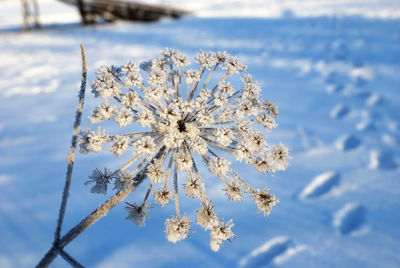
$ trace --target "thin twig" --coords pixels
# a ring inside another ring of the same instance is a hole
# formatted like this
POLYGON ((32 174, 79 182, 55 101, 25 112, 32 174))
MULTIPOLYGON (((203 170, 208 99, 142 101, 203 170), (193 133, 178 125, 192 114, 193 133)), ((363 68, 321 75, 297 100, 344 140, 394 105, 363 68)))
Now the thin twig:
POLYGON ((144 199, 141 205, 142 208, 145 204, 151 192, 153 184, 150 184, 147 191, 144 199))
POLYGON ((77 261, 71 256, 66 252, 63 250, 59 250, 59 255, 67 262, 73 267, 76 268, 84 268, 84 266, 77 261))
POLYGON ((180 218, 179 200, 178 191, 178 172, 176 162, 175 160, 174 169, 174 180, 175 198, 175 202, 177 217, 180 218))
POLYGON ((86 65, 85 53, 84 49, 82 45, 80 45, 82 58, 82 71, 81 84, 78 103, 76 113, 70 151, 67 157, 68 166, 62 198, 59 214, 58 221, 55 233, 54 245, 55 245, 59 242, 63 222, 65 214, 66 207, 69 195, 74 162, 76 151, 79 130, 80 126, 85 93, 86 85, 86 80, 87 76, 86 65))
MULTIPOLYGON (((146 178, 146 172, 148 163, 134 179, 135 183, 131 185, 123 191, 119 191, 106 201, 74 227, 69 230, 58 242, 58 248, 63 248, 93 224, 103 217, 115 206, 124 200, 131 192, 135 190, 140 183, 146 178)), ((54 245, 45 255, 40 261, 36 267, 48 267, 56 257, 58 253, 58 249, 54 245)), ((151 162, 158 158, 164 153, 165 147, 162 147, 158 152, 151 162)))

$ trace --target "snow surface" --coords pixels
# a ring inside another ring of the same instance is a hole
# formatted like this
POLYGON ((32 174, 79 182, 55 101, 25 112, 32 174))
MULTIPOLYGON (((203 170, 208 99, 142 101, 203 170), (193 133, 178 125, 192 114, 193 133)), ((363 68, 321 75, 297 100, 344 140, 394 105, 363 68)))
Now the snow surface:
POLYGON ((340 174, 336 172, 332 171, 328 171, 321 174, 315 177, 304 189, 301 193, 299 197, 303 199, 319 197, 329 192, 334 187, 340 183, 340 174))
POLYGON ((362 226, 362 225, 366 220, 366 209, 362 206, 358 204, 354 203, 348 203, 335 214, 334 217, 333 225, 337 228, 339 232, 345 235, 353 233, 362 226))
MULTIPOLYGON (((16 31, 21 20, 17 1, 0 1, 0 267, 33 267, 48 249, 52 240, 66 167, 65 158, 68 150, 80 77, 80 42, 86 49, 90 82, 101 64, 121 64, 128 60, 143 61, 155 56, 165 47, 177 48, 192 57, 200 50, 225 50, 240 57, 249 67, 248 72, 261 82, 264 96, 280 107, 279 126, 267 138, 272 143, 282 142, 291 148, 293 157, 290 168, 273 176, 264 176, 241 164, 233 166, 254 186, 261 187, 268 185, 281 201, 268 217, 261 216, 250 199, 234 204, 227 201, 218 184, 209 176, 207 185, 218 214, 235 222, 233 230, 238 236, 216 253, 209 249, 209 235, 194 225, 190 239, 173 245, 164 238, 164 222, 174 207, 161 208, 154 206, 146 226, 139 229, 124 219, 126 215, 122 204, 67 246, 66 250, 87 267, 238 267, 243 259, 258 266, 279 267, 400 267, 400 200, 399 142, 400 138, 400 25, 398 0, 366 1, 198 1, 196 5, 177 0, 164 2, 195 9, 200 17, 191 16, 180 20, 146 24, 119 23, 82 28, 76 24, 79 18, 73 9, 51 0, 41 0, 42 19, 47 25, 43 31, 24 33, 16 31), (316 176, 332 170, 340 173, 340 179, 322 194, 307 199, 299 198, 302 192, 316 176), (360 144, 347 150, 336 148, 341 137, 356 137, 360 144), (278 253, 260 249, 260 245, 270 245, 269 249, 277 247, 277 240, 291 241, 280 245, 278 253), (336 107, 348 107, 348 113, 344 117, 331 116, 336 107), (251 259, 252 252, 258 252, 258 259, 251 259), (59 23, 51 28, 49 23, 59 23)), ((108 197, 89 194, 89 187, 82 185, 95 167, 115 167, 121 162, 107 152, 77 157, 65 224, 66 231, 108 197)), ((84 112, 83 128, 88 125, 87 115, 96 102, 88 91, 84 112)), ((197 202, 182 199, 182 209, 193 218, 197 202)), ((142 199, 146 185, 142 185, 128 201, 132 202, 142 199)), ((52 267, 68 267, 64 261, 57 257, 52 267)))

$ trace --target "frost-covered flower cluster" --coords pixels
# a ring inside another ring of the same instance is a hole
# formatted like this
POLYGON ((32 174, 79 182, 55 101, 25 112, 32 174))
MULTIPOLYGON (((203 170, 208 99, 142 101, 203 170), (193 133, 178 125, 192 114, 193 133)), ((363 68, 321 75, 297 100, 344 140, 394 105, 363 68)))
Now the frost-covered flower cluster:
POLYGON ((121 129, 120 133, 112 135, 107 133, 99 127, 96 131, 88 130, 81 133, 79 144, 81 153, 100 152, 108 143, 108 149, 118 157, 125 153, 132 154, 131 159, 119 169, 113 172, 106 169, 102 172, 96 168, 88 183, 95 183, 91 190, 95 193, 106 193, 108 184, 114 182, 114 190, 125 191, 135 183, 134 176, 144 169, 150 182, 150 188, 142 205, 130 204, 126 207, 129 214, 127 218, 131 220, 138 226, 144 225, 149 207, 146 203, 151 191, 154 203, 164 206, 175 200, 176 215, 166 220, 166 236, 169 241, 175 243, 189 236, 191 221, 187 216, 180 213, 178 190, 181 186, 185 195, 200 200, 200 208, 197 212, 197 223, 206 230, 210 231, 210 248, 216 252, 225 240, 230 241, 235 235, 232 231, 233 224, 231 220, 225 222, 217 216, 206 192, 204 178, 199 171, 199 159, 203 161, 210 172, 224 184, 223 190, 230 201, 242 201, 247 194, 253 198, 259 212, 269 215, 271 208, 279 201, 267 190, 253 189, 237 172, 232 169, 231 164, 223 155, 252 166, 261 173, 273 173, 279 170, 284 170, 288 167, 289 150, 283 144, 271 145, 266 142, 265 133, 276 127, 277 107, 269 101, 261 99, 261 86, 250 74, 239 75, 247 69, 237 58, 229 55, 225 52, 200 52, 194 59, 198 67, 193 69, 188 57, 178 51, 165 49, 160 57, 140 65, 130 61, 122 66, 106 66, 98 70, 96 77, 92 84, 93 93, 102 100, 89 118, 93 124, 112 119, 121 129))

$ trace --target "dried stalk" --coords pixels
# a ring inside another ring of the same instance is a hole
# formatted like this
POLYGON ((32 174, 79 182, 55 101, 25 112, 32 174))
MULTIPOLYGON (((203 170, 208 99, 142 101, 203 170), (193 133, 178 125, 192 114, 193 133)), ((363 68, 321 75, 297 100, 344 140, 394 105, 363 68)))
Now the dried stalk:
MULTIPOLYGON (((146 178, 146 174, 147 164, 141 171, 134 179, 135 183, 130 186, 124 191, 118 192, 101 205, 88 216, 85 218, 60 239, 57 245, 53 245, 53 246, 45 255, 36 267, 48 267, 58 254, 59 249, 63 248, 67 245, 80 234, 93 224, 103 217, 115 206, 124 200, 131 192, 135 190, 140 183, 146 178)), ((162 147, 152 161, 157 158, 161 156, 165 149, 165 147, 162 147)))
POLYGON ((73 170, 74 160, 76 152, 77 143, 80 126, 85 93, 86 85, 86 81, 87 75, 85 54, 84 49, 82 45, 80 45, 82 58, 82 69, 81 86, 79 94, 79 98, 76 113, 70 151, 67 157, 68 166, 67 171, 61 204, 59 212, 58 222, 56 227, 54 244, 57 244, 59 240, 65 213, 68 198, 72 175, 73 170))
POLYGON ((76 268, 84 268, 84 266, 82 265, 66 252, 63 250, 59 250, 59 255, 67 262, 73 267, 76 268))
MULTIPOLYGON (((134 183, 124 191, 120 191, 115 194, 74 227, 67 232, 64 236, 60 238, 67 203, 68 199, 72 176, 74 160, 75 156, 83 106, 86 86, 86 79, 87 75, 86 66, 85 54, 83 46, 81 44, 82 64, 82 70, 81 85, 78 102, 70 151, 67 157, 68 166, 62 198, 59 212, 59 216, 55 233, 55 238, 52 246, 50 249, 35 267, 48 267, 57 256, 59 255, 74 267, 84 267, 62 249, 80 234, 93 224, 103 217, 115 206, 121 202, 145 179, 147 166, 133 179, 134 183)), ((166 147, 162 147, 152 161, 162 155, 166 147)))

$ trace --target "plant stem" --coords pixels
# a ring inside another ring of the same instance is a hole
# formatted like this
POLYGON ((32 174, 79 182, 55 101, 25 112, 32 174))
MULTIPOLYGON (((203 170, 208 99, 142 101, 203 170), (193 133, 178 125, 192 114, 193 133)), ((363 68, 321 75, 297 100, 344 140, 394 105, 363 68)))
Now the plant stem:
POLYGON ((78 103, 76 113, 70 151, 67 157, 68 166, 62 198, 57 225, 56 229, 55 234, 54 244, 57 244, 60 237, 63 222, 65 214, 66 207, 69 195, 74 162, 76 151, 79 130, 80 126, 85 93, 86 87, 86 80, 87 76, 86 65, 85 53, 84 49, 82 45, 80 45, 82 58, 82 71, 81 84, 78 103))
MULTIPOLYGON (((76 226, 72 228, 59 240, 57 245, 53 245, 53 246, 45 255, 41 260, 36 267, 48 267, 52 262, 58 254, 59 249, 62 249, 83 232, 102 217, 106 216, 109 211, 114 207, 125 199, 130 193, 134 191, 137 187, 146 177, 147 163, 146 167, 141 170, 134 179, 135 183, 129 186, 126 190, 118 192, 101 205, 89 215, 82 220, 76 226)), ((158 152, 151 162, 161 156, 165 149, 163 146, 158 152)))
POLYGON ((84 268, 84 266, 82 265, 66 252, 63 250, 59 250, 59 255, 67 262, 73 267, 76 268, 84 268))

